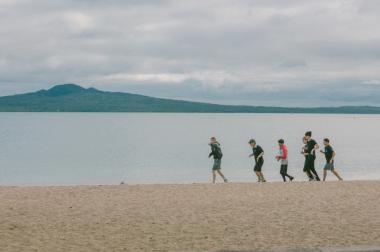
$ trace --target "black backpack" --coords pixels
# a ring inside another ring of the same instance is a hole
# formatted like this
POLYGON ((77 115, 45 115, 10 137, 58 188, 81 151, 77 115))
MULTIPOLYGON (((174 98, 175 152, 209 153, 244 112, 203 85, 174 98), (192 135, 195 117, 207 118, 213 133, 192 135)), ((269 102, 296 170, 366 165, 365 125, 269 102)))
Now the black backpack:
POLYGON ((215 146, 214 144, 215 151, 214 149, 215 154, 214 157, 218 159, 222 158, 223 156, 222 150, 221 149, 219 145, 220 144, 216 144, 215 146))

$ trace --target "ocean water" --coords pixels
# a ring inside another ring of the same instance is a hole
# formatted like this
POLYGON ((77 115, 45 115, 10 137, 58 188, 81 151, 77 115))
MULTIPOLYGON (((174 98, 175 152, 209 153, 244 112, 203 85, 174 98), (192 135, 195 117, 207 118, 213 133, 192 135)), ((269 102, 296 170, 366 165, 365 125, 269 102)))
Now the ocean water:
MULTIPOLYGON (((210 150, 208 142, 210 136, 216 136, 221 144, 224 155, 222 163, 223 171, 230 181, 249 182, 257 181, 252 171, 254 160, 247 157, 252 151, 247 143, 250 138, 255 138, 265 151, 265 161, 263 172, 269 181, 282 181, 279 172, 279 164, 274 157, 278 152, 277 139, 284 138, 289 150, 289 173, 295 176, 298 181, 307 180, 302 171, 304 158, 300 153, 302 145, 301 139, 305 131, 309 130, 313 131, 314 137, 321 146, 323 137, 329 137, 337 154, 335 166, 345 180, 365 180, 380 179, 379 143, 380 115, 318 115, 296 114, 212 114, 128 113, 0 113, 0 185, 67 185, 90 184, 119 184, 122 180, 129 184, 148 183, 187 183, 210 182, 212 162, 208 157, 210 150)), ((320 174, 325 160, 319 154, 315 164, 320 174)), ((330 174, 328 180, 336 180, 330 174)))

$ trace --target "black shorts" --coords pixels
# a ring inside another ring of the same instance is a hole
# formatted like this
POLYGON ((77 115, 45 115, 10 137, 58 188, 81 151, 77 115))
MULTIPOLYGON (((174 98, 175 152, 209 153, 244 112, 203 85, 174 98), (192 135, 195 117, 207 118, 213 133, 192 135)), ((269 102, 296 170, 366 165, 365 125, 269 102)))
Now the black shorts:
POLYGON ((280 173, 281 174, 287 174, 288 165, 287 164, 283 164, 282 166, 281 164, 280 173))
POLYGON ((307 164, 307 159, 305 159, 304 165, 303 172, 307 172, 308 171, 307 164))
POLYGON ((309 171, 314 169, 314 167, 315 169, 314 164, 316 157, 312 155, 310 155, 306 158, 305 162, 304 171, 309 171))
POLYGON ((264 163, 263 159, 262 161, 259 161, 255 164, 254 169, 255 172, 261 172, 262 171, 262 167, 264 163))

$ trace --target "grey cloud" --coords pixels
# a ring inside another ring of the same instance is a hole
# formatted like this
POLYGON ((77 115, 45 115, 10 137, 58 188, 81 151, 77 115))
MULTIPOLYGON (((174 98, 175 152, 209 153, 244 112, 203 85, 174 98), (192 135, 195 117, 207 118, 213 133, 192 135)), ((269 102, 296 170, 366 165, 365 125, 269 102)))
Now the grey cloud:
POLYGON ((190 1, 149 0, 135 1, 100 1, 17 0, 13 1, 0 1, 0 37, 0 96, 49 86, 54 83, 75 82, 86 86, 93 85, 99 88, 123 91, 130 91, 171 98, 179 98, 231 104, 279 104, 322 105, 331 101, 342 104, 380 104, 378 85, 368 85, 365 81, 380 80, 380 34, 377 25, 380 21, 378 1, 368 0, 364 1, 324 0, 320 1, 286 0, 190 1), (310 104, 310 96, 314 102, 310 104))
MULTIPOLYGON (((236 83, 225 83, 224 85, 216 87, 205 86, 201 82, 194 80, 189 80, 178 84, 175 89, 170 83, 144 83, 123 85, 113 84, 107 85, 107 89, 117 91, 127 88, 131 93, 141 93, 146 95, 163 97, 164 98, 173 98, 186 100, 190 99, 201 102, 209 102, 223 104, 260 105, 271 106, 269 105, 280 106, 307 106, 311 107, 328 106, 357 105, 367 104, 368 105, 378 105, 378 98, 380 95, 380 89, 374 85, 368 85, 363 88, 358 88, 358 81, 346 80, 327 84, 325 83, 316 83, 310 87, 301 87, 296 88, 279 90, 271 90, 271 91, 253 88, 248 85, 250 83, 239 83, 237 86, 236 83)), ((96 85, 99 89, 105 86, 93 83, 88 86, 96 85)))
POLYGON ((280 67, 290 68, 295 67, 305 67, 307 66, 307 62, 303 60, 295 59, 290 59, 285 61, 280 64, 280 67))

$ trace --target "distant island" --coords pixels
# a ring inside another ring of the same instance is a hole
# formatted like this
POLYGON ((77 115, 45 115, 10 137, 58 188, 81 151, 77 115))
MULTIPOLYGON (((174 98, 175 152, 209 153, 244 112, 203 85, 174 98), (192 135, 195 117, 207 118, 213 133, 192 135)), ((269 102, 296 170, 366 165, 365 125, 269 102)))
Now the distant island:
POLYGON ((47 90, 41 90, 36 92, 0 97, 0 112, 162 112, 227 113, 326 113, 349 114, 380 114, 380 107, 362 106, 324 107, 312 108, 290 107, 254 106, 230 105, 224 105, 168 99, 164 99, 129 93, 103 91, 93 88, 84 88, 75 84, 61 84, 53 87, 47 90))

